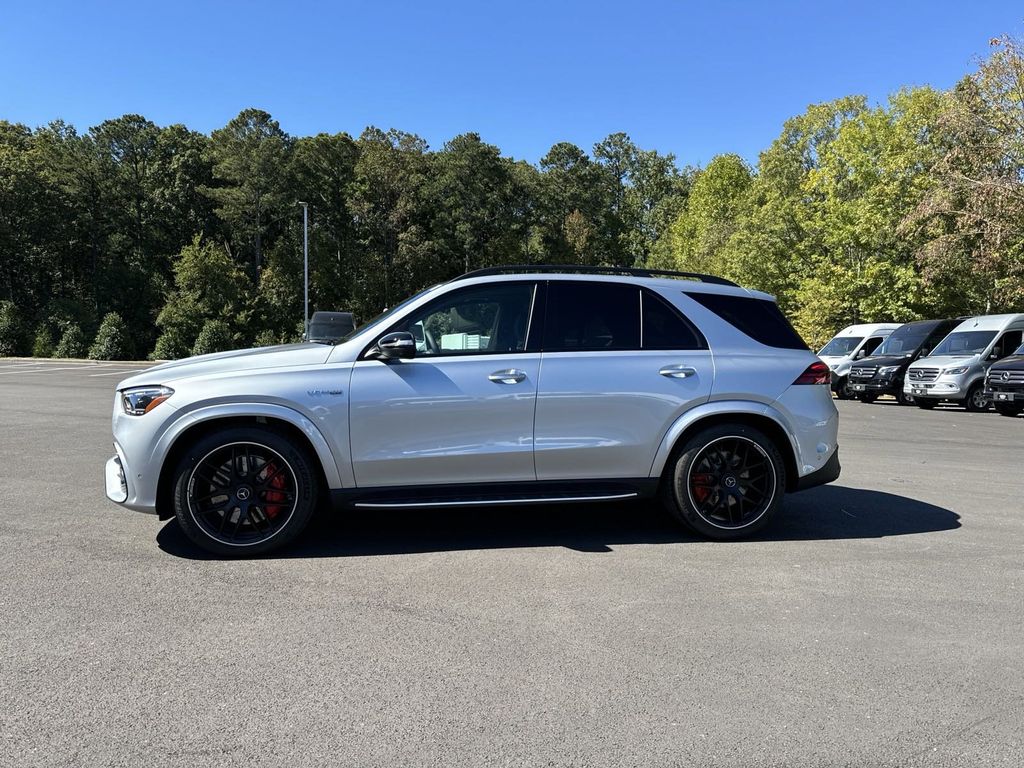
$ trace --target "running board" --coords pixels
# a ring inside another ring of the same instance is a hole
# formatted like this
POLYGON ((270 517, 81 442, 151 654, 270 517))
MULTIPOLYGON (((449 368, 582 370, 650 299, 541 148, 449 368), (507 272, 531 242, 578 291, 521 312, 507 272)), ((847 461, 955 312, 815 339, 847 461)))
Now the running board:
POLYGON ((517 505, 555 503, 599 502, 623 500, 639 497, 639 493, 634 491, 614 494, 606 494, 581 496, 511 497, 462 500, 418 501, 409 500, 381 501, 358 501, 351 505, 357 508, 428 508, 517 505))
POLYGON ((546 504, 611 502, 652 497, 657 490, 658 478, 627 478, 569 481, 529 481, 501 483, 450 484, 331 489, 331 498, 334 506, 364 509, 431 509, 449 507, 481 507, 546 504))

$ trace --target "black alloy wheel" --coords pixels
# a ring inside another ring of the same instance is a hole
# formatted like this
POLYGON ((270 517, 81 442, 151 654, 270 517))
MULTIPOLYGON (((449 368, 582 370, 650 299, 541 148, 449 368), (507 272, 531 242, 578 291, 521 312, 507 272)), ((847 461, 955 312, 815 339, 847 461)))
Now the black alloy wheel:
POLYGON ((177 470, 174 491, 175 514, 181 527, 196 544, 217 554, 242 555, 265 552, 283 545, 294 538, 306 525, 315 507, 316 485, 309 457, 284 436, 272 430, 253 427, 229 430, 211 435, 197 443, 182 460, 177 470))
POLYGON ((764 434, 751 426, 736 424, 709 428, 688 439, 668 467, 663 485, 664 500, 670 514, 687 527, 711 539, 732 539, 751 534, 765 526, 780 506, 785 486, 785 464, 778 447, 764 434))

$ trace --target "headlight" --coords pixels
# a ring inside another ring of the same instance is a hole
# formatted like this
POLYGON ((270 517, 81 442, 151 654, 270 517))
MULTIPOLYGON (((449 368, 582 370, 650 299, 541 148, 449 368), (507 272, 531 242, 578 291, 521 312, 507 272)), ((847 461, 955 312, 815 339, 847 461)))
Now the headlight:
POLYGON ((899 366, 884 366, 879 369, 879 375, 884 376, 890 376, 899 370, 899 366))
POLYGON ((828 367, 832 370, 836 370, 839 366, 839 364, 832 364, 828 367))
POLYGON ((174 393, 173 389, 163 386, 147 386, 128 389, 121 392, 123 409, 126 414, 140 416, 148 412, 166 400, 174 393))
POLYGON ((943 371, 943 374, 948 374, 957 375, 965 373, 968 371, 969 367, 965 366, 958 367, 948 368, 943 371))

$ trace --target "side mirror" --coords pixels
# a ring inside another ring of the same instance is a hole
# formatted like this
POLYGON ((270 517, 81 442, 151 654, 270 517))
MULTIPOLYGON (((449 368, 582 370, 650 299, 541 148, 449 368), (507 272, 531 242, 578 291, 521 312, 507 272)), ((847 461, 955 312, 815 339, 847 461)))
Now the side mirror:
POLYGON ((854 359, 859 360, 865 357, 866 355, 866 350, 864 349, 860 349, 856 354, 854 359))
POLYGON ((384 335, 377 343, 376 348, 378 358, 383 360, 400 359, 412 359, 415 355, 416 348, 414 338, 410 332, 398 331, 384 335))

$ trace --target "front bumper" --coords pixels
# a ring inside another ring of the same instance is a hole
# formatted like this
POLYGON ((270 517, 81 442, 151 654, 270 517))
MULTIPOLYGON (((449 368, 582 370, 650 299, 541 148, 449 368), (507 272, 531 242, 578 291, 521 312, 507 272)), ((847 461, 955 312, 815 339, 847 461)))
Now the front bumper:
POLYGON ((128 498, 127 480, 120 457, 115 455, 106 462, 105 469, 105 488, 107 497, 112 501, 119 504, 123 504, 128 498))
POLYGON ((1000 390, 986 389, 986 394, 994 403, 1019 403, 1024 404, 1024 390, 1000 390))
POLYGON ((904 385, 904 392, 916 398, 921 397, 928 397, 940 399, 959 400, 966 396, 967 387, 962 387, 959 382, 951 381, 938 381, 922 383, 907 380, 904 385))
POLYGON ((849 384, 850 390, 856 393, 861 393, 868 392, 878 394, 896 394, 902 387, 902 383, 887 381, 868 380, 864 381, 857 381, 851 380, 849 384))

